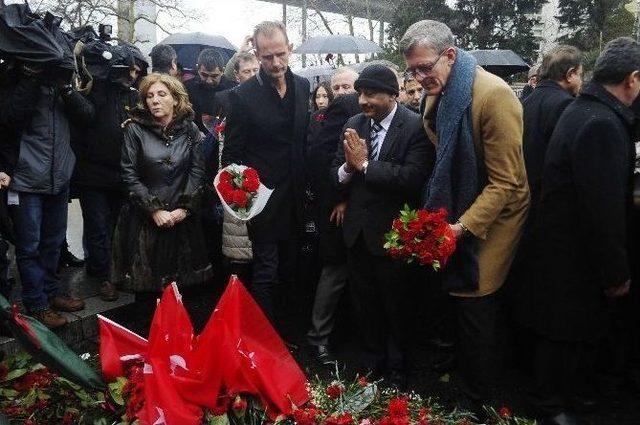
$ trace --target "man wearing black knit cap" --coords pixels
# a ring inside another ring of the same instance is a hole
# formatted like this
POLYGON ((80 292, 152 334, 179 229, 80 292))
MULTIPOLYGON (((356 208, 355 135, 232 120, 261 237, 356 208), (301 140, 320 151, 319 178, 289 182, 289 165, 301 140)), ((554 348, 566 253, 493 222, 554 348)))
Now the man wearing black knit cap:
POLYGON ((407 288, 403 264, 388 257, 384 249, 384 235, 404 204, 417 205, 422 187, 430 172, 435 155, 433 146, 428 142, 419 116, 396 101, 399 91, 396 74, 383 65, 371 65, 363 70, 355 84, 362 113, 350 118, 344 129, 343 149, 339 149, 334 165, 335 182, 348 200, 343 225, 343 233, 348 252, 349 279, 355 312, 360 328, 362 365, 376 376, 386 372, 387 381, 403 388, 406 378, 405 343, 407 288))

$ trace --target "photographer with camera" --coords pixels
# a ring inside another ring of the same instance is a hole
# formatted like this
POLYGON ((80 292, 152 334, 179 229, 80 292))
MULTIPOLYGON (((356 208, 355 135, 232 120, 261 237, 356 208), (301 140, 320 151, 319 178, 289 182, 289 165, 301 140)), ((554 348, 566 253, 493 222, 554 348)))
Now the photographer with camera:
POLYGON ((100 298, 105 301, 114 301, 118 299, 118 292, 110 280, 111 260, 111 239, 124 197, 120 168, 121 151, 124 138, 122 124, 128 117, 128 111, 134 108, 138 99, 138 92, 134 86, 147 67, 136 60, 136 47, 127 44, 109 47, 112 58, 105 73, 106 79, 94 79, 93 87, 88 97, 96 112, 96 119, 86 126, 80 127, 80 134, 73 146, 77 157, 77 163, 74 175, 74 183, 78 190, 83 217, 85 246, 87 251, 86 272, 100 282, 100 298))
POLYGON ((52 329, 67 324, 67 319, 57 312, 64 311, 77 311, 84 308, 84 301, 68 296, 61 288, 57 270, 61 247, 66 237, 69 184, 75 161, 75 156, 70 145, 71 123, 88 123, 93 120, 94 108, 71 84, 73 70, 62 66, 45 66, 16 61, 11 69, 6 70, 3 85, 0 89, 0 125, 6 132, 8 137, 2 145, 3 170, 10 179, 7 202, 14 227, 17 263, 22 283, 22 299, 27 312, 52 329))

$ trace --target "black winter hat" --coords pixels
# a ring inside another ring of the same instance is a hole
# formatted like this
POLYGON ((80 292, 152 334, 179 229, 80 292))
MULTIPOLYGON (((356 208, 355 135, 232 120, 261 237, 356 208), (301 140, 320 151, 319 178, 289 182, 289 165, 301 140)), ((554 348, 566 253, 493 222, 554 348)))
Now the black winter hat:
POLYGON ((399 96, 399 87, 396 73, 386 66, 378 64, 374 64, 366 67, 360 74, 358 79, 355 82, 354 87, 357 91, 361 88, 379 90, 399 96))

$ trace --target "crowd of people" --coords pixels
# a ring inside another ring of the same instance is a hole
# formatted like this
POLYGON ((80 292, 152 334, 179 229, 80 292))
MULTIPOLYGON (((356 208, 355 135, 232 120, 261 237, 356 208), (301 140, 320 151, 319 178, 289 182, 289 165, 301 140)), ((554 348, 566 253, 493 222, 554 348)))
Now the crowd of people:
MULTIPOLYGON (((121 48, 129 60, 110 68, 108 77, 87 91, 76 90, 70 70, 44 68, 27 62, 4 61, 0 89, 0 187, 4 188, 2 258, 5 263, 8 241, 15 245, 25 310, 52 329, 67 324, 63 312, 82 310, 85 302, 66 293, 58 277, 60 254, 64 245, 71 188, 79 198, 83 216, 86 273, 100 282, 100 296, 106 301, 116 301, 120 290, 156 293, 173 280, 180 286, 209 283, 213 275, 231 271, 245 276, 252 294, 268 318, 279 328, 281 299, 295 284, 299 237, 312 226, 317 236, 319 272, 307 338, 316 359, 324 364, 338 363, 330 342, 342 297, 347 295, 359 342, 359 368, 402 388, 409 368, 410 318, 424 308, 433 324, 430 341, 446 355, 436 368, 456 371, 457 383, 466 396, 464 407, 478 412, 490 399, 502 361, 511 352, 531 375, 531 403, 549 424, 581 424, 580 413, 595 406, 603 378, 612 393, 623 390, 638 346, 638 295, 631 283, 636 274, 634 186, 637 96, 640 91, 640 44, 629 38, 617 38, 606 45, 585 84, 581 51, 571 46, 555 46, 530 73, 529 88, 520 100, 505 81, 479 67, 473 56, 458 46, 447 24, 426 19, 410 26, 399 43, 407 67, 403 75, 382 64, 370 64, 359 73, 348 67, 336 69, 328 82, 315 87, 288 68, 292 47, 283 23, 263 21, 229 62, 215 49, 201 50, 194 74, 180 73, 176 52, 170 45, 156 45, 151 53, 151 72, 130 45, 121 48), (392 259, 383 248, 384 235, 405 204, 418 208, 447 210, 458 248, 449 263, 438 273, 392 259), (212 183, 217 171, 231 163, 255 167, 263 184, 274 191, 263 211, 246 224, 223 211, 212 183)), ((4 267, 2 294, 11 292, 4 267)))

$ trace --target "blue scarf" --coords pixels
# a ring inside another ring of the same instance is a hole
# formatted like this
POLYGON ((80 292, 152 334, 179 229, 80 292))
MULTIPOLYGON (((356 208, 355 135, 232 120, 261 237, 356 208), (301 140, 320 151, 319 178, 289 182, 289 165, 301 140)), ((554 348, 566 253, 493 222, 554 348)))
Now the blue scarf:
MULTIPOLYGON (((470 54, 458 47, 457 56, 445 88, 440 98, 436 116, 436 132, 438 140, 434 170, 426 186, 424 196, 424 208, 431 211, 444 207, 449 213, 449 221, 454 224, 473 203, 480 192, 477 161, 474 145, 471 113, 472 91, 477 63, 476 59, 470 54)), ((457 249, 446 268, 442 272, 444 289, 448 291, 472 291, 478 289, 479 276, 476 238, 469 234, 458 241, 457 249)))

